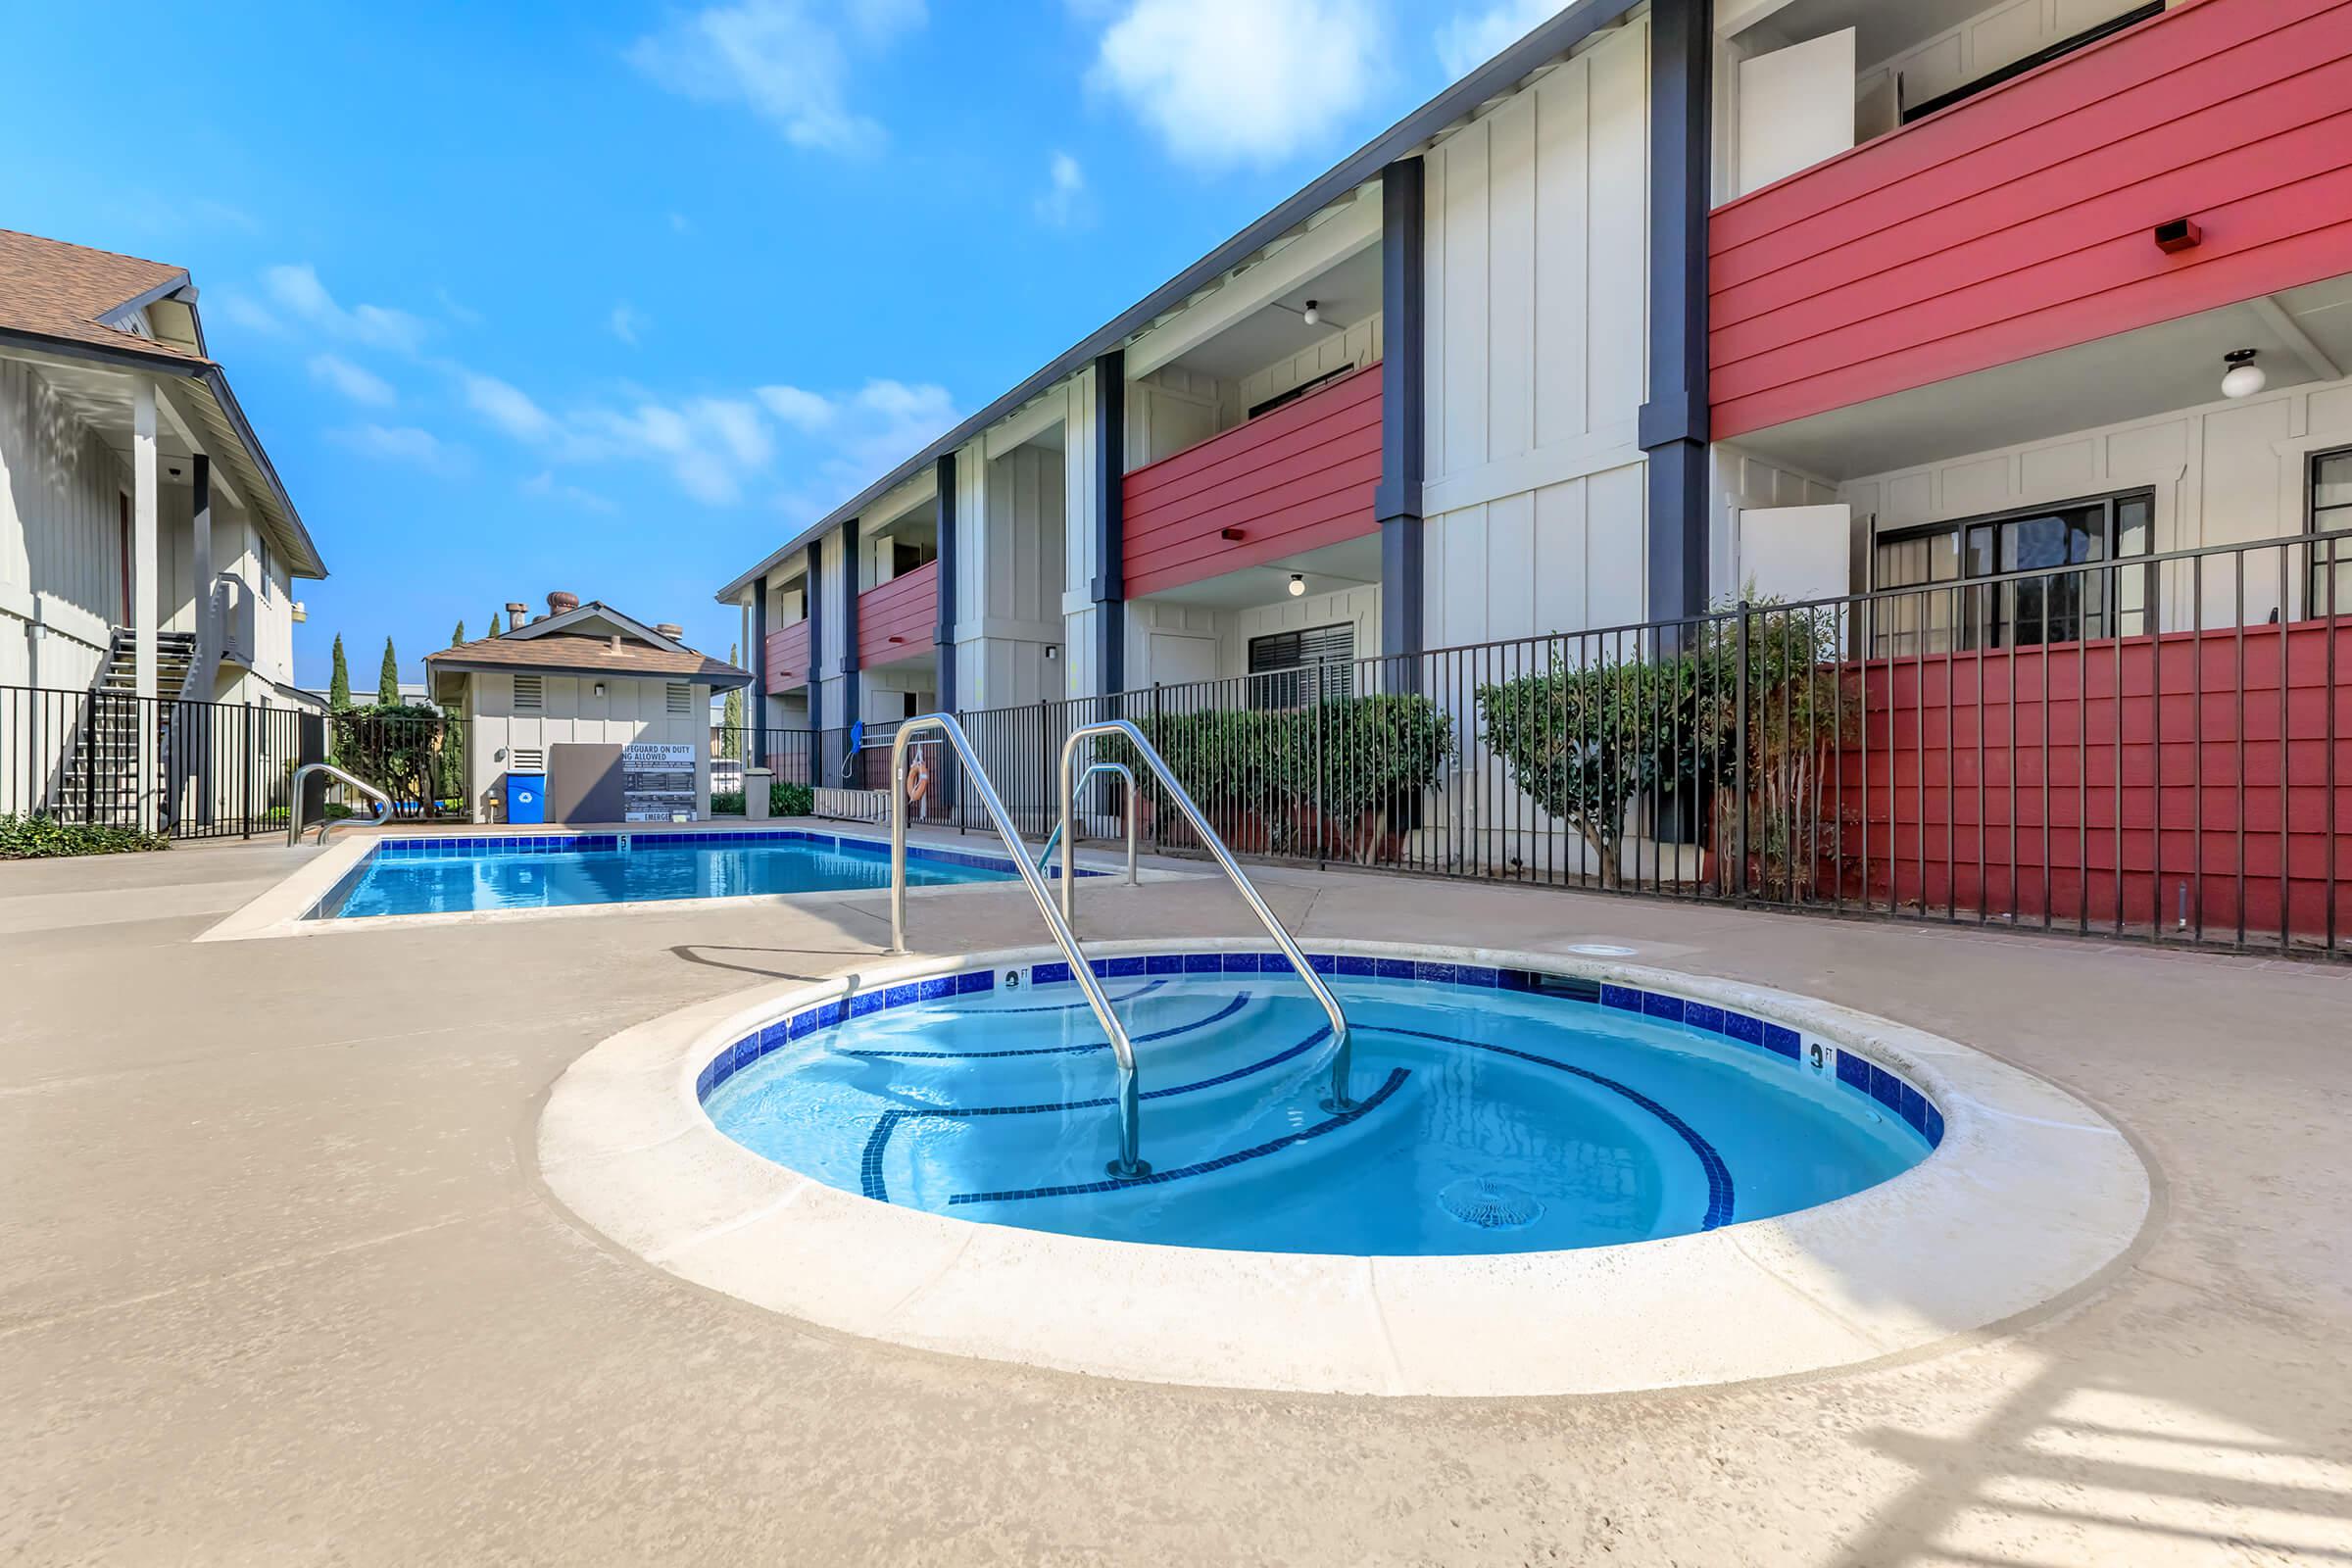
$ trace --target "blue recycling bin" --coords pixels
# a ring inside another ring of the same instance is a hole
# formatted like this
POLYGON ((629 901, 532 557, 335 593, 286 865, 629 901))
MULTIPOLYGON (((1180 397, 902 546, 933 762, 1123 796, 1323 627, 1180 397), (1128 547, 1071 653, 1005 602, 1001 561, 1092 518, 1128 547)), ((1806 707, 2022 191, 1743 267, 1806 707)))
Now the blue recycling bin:
POLYGON ((505 776, 506 812, 508 822, 517 824, 542 824, 546 823, 545 773, 523 773, 510 771, 505 776))

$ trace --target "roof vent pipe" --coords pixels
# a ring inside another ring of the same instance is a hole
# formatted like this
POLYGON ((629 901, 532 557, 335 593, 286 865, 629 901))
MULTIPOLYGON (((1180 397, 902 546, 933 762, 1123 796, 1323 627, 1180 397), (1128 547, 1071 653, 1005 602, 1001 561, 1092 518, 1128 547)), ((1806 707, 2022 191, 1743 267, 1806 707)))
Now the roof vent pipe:
POLYGON ((551 592, 546 596, 550 615, 561 615, 578 608, 580 601, 575 594, 559 590, 551 592))
POLYGON ((519 626, 525 623, 528 612, 528 606, 521 602, 508 602, 505 607, 510 626, 519 626))
POLYGON ((674 641, 682 638, 683 630, 682 626, 672 623, 659 623, 655 628, 658 634, 667 639, 674 641))

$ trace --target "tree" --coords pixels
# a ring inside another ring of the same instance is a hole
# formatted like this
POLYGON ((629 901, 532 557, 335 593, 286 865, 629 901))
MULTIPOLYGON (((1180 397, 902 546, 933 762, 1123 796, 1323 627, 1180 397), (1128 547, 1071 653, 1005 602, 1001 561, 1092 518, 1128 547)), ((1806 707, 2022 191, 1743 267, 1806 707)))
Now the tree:
POLYGON ((383 707, 397 707, 402 702, 396 658, 392 639, 387 637, 379 676, 377 705, 383 707))
POLYGON ((486 635, 490 639, 496 639, 502 635, 500 614, 496 611, 490 618, 486 635))
MULTIPOLYGON (((727 760, 740 760, 743 755, 744 701, 740 688, 727 692, 722 705, 721 757, 727 760)), ((731 644, 729 658, 730 664, 739 664, 740 644, 731 644)))
POLYGON ((350 685, 346 658, 340 635, 336 635, 332 648, 332 672, 328 705, 331 712, 346 712, 351 708, 350 685))
POLYGON ((460 618, 455 627, 450 646, 454 648, 464 645, 466 640, 465 622, 460 618))

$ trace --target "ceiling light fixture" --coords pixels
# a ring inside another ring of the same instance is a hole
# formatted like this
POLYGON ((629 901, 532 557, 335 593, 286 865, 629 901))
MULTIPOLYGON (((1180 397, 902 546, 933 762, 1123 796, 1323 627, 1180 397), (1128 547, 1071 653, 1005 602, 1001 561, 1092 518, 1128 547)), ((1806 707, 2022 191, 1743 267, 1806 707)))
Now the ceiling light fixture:
POLYGON ((2258 351, 2250 348, 2233 350, 2225 356, 2225 362, 2230 368, 2222 378, 2221 389, 2225 397, 2235 400, 2252 396, 2262 391, 2267 384, 2267 373, 2255 362, 2258 351))
POLYGON ((1288 579, 1287 592, 1292 597, 1299 597, 1305 595, 1305 583, 1302 573, 1293 572, 1288 579))
POLYGON ((1318 300, 1310 299, 1305 302, 1302 318, 1303 323, 1310 327, 1318 325, 1321 319, 1318 300))

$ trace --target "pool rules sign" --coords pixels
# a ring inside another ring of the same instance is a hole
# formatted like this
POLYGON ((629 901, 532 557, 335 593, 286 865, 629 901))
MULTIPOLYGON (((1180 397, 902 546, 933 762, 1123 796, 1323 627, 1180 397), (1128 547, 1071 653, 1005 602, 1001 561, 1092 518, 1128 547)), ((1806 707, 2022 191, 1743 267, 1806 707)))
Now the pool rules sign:
POLYGON ((624 820, 634 822, 661 822, 694 819, 696 805, 695 751, 691 744, 634 743, 623 746, 621 756, 624 820))

